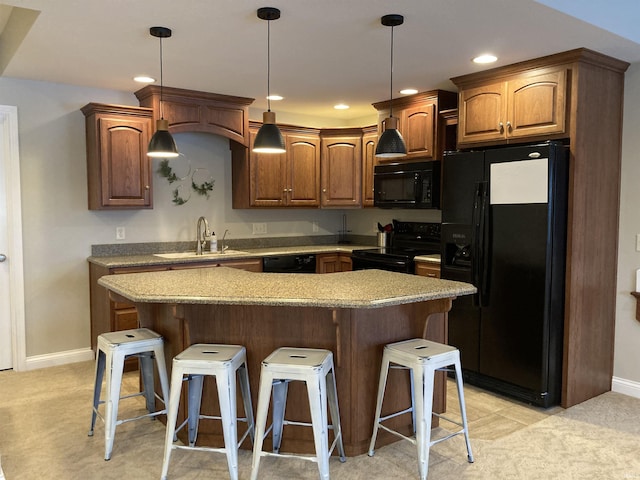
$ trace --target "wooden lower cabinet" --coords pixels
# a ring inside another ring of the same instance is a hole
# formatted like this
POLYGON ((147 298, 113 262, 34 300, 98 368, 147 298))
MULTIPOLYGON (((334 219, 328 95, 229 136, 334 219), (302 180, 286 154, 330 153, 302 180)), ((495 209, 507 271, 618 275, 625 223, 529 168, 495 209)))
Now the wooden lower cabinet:
POLYGON ((352 263, 350 255, 342 253, 332 253, 328 254, 316 254, 316 273, 322 274, 327 273, 332 273, 348 271, 352 271, 352 263))
POLYGON ((430 277, 435 278, 440 278, 440 266, 437 264, 426 262, 416 262, 415 267, 415 274, 417 275, 430 277))
POLYGON ((97 283, 99 278, 106 275, 183 269, 192 268, 207 268, 223 266, 257 272, 262 272, 262 261, 261 258, 241 259, 206 261, 194 263, 179 263, 175 264, 109 268, 90 263, 89 267, 90 277, 90 308, 91 330, 91 346, 95 352, 97 345, 97 337, 103 333, 138 328, 139 324, 137 310, 132 303, 112 300, 109 296, 108 291, 97 283))

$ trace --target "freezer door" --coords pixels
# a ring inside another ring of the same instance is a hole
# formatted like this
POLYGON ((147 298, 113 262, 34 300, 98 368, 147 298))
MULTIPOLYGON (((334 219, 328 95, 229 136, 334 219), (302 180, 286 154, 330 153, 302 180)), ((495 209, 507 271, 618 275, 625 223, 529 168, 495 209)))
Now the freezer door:
POLYGON ((468 225, 472 223, 474 199, 477 188, 477 183, 484 181, 484 152, 457 152, 445 154, 442 163, 442 224, 449 223, 468 225))

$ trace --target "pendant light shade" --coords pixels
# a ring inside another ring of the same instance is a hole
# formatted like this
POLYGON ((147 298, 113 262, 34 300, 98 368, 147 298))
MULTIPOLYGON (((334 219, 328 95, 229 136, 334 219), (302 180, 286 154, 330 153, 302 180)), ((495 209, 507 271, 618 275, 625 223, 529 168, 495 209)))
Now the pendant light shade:
POLYGON ((163 27, 150 27, 150 34, 160 40, 160 114, 161 118, 156 121, 156 130, 149 143, 147 151, 147 156, 155 158, 170 158, 177 157, 179 153, 174 140, 168 129, 169 125, 168 121, 163 118, 163 66, 162 39, 171 37, 172 32, 169 28, 163 27))
POLYGON ((270 103, 270 21, 280 19, 280 10, 272 7, 264 7, 257 10, 257 17, 268 22, 267 62, 268 64, 267 81, 267 89, 268 111, 263 113, 263 124, 259 130, 254 141, 253 151, 259 153, 282 153, 286 152, 284 139, 275 121, 275 112, 271 112, 270 103))
POLYGON ((390 158, 406 156, 406 146, 403 138, 398 129, 398 119, 393 116, 393 42, 394 38, 393 31, 393 27, 403 24, 404 19, 402 15, 391 14, 381 17, 381 23, 382 25, 391 27, 391 46, 390 93, 390 112, 389 116, 385 121, 385 129, 383 133, 380 137, 376 147, 375 156, 381 158, 390 158))

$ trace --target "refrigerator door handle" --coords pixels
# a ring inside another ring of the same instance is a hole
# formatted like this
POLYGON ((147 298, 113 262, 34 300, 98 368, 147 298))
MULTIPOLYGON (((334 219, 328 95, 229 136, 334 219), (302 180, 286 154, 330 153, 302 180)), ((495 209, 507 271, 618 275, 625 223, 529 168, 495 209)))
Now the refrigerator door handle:
POLYGON ((490 255, 488 251, 489 241, 489 234, 490 230, 489 225, 488 196, 488 183, 483 181, 483 186, 481 194, 479 230, 478 241, 479 245, 478 249, 479 253, 478 259, 478 263, 480 267, 478 288, 479 290, 479 300, 480 306, 488 306, 489 300, 489 261, 490 255))
MULTIPOLYGON (((473 207, 472 218, 471 245, 471 265, 472 281, 475 286, 479 288, 480 280, 480 265, 479 261, 480 257, 480 249, 481 235, 480 228, 481 206, 482 199, 481 195, 482 189, 481 182, 476 182, 475 187, 473 207)), ((479 295, 474 295, 473 300, 474 306, 479 306, 479 295)))

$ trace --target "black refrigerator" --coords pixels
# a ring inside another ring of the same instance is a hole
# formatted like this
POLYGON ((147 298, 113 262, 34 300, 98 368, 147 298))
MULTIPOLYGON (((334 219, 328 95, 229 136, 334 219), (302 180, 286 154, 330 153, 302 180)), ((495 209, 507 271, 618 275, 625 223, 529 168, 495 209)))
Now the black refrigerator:
POLYGON ((568 173, 568 147, 559 142, 548 142, 541 144, 499 148, 476 151, 446 153, 442 162, 442 213, 441 278, 473 283, 478 289, 477 295, 457 298, 449 315, 449 343, 459 348, 465 380, 474 385, 544 407, 559 404, 561 395, 568 173))

